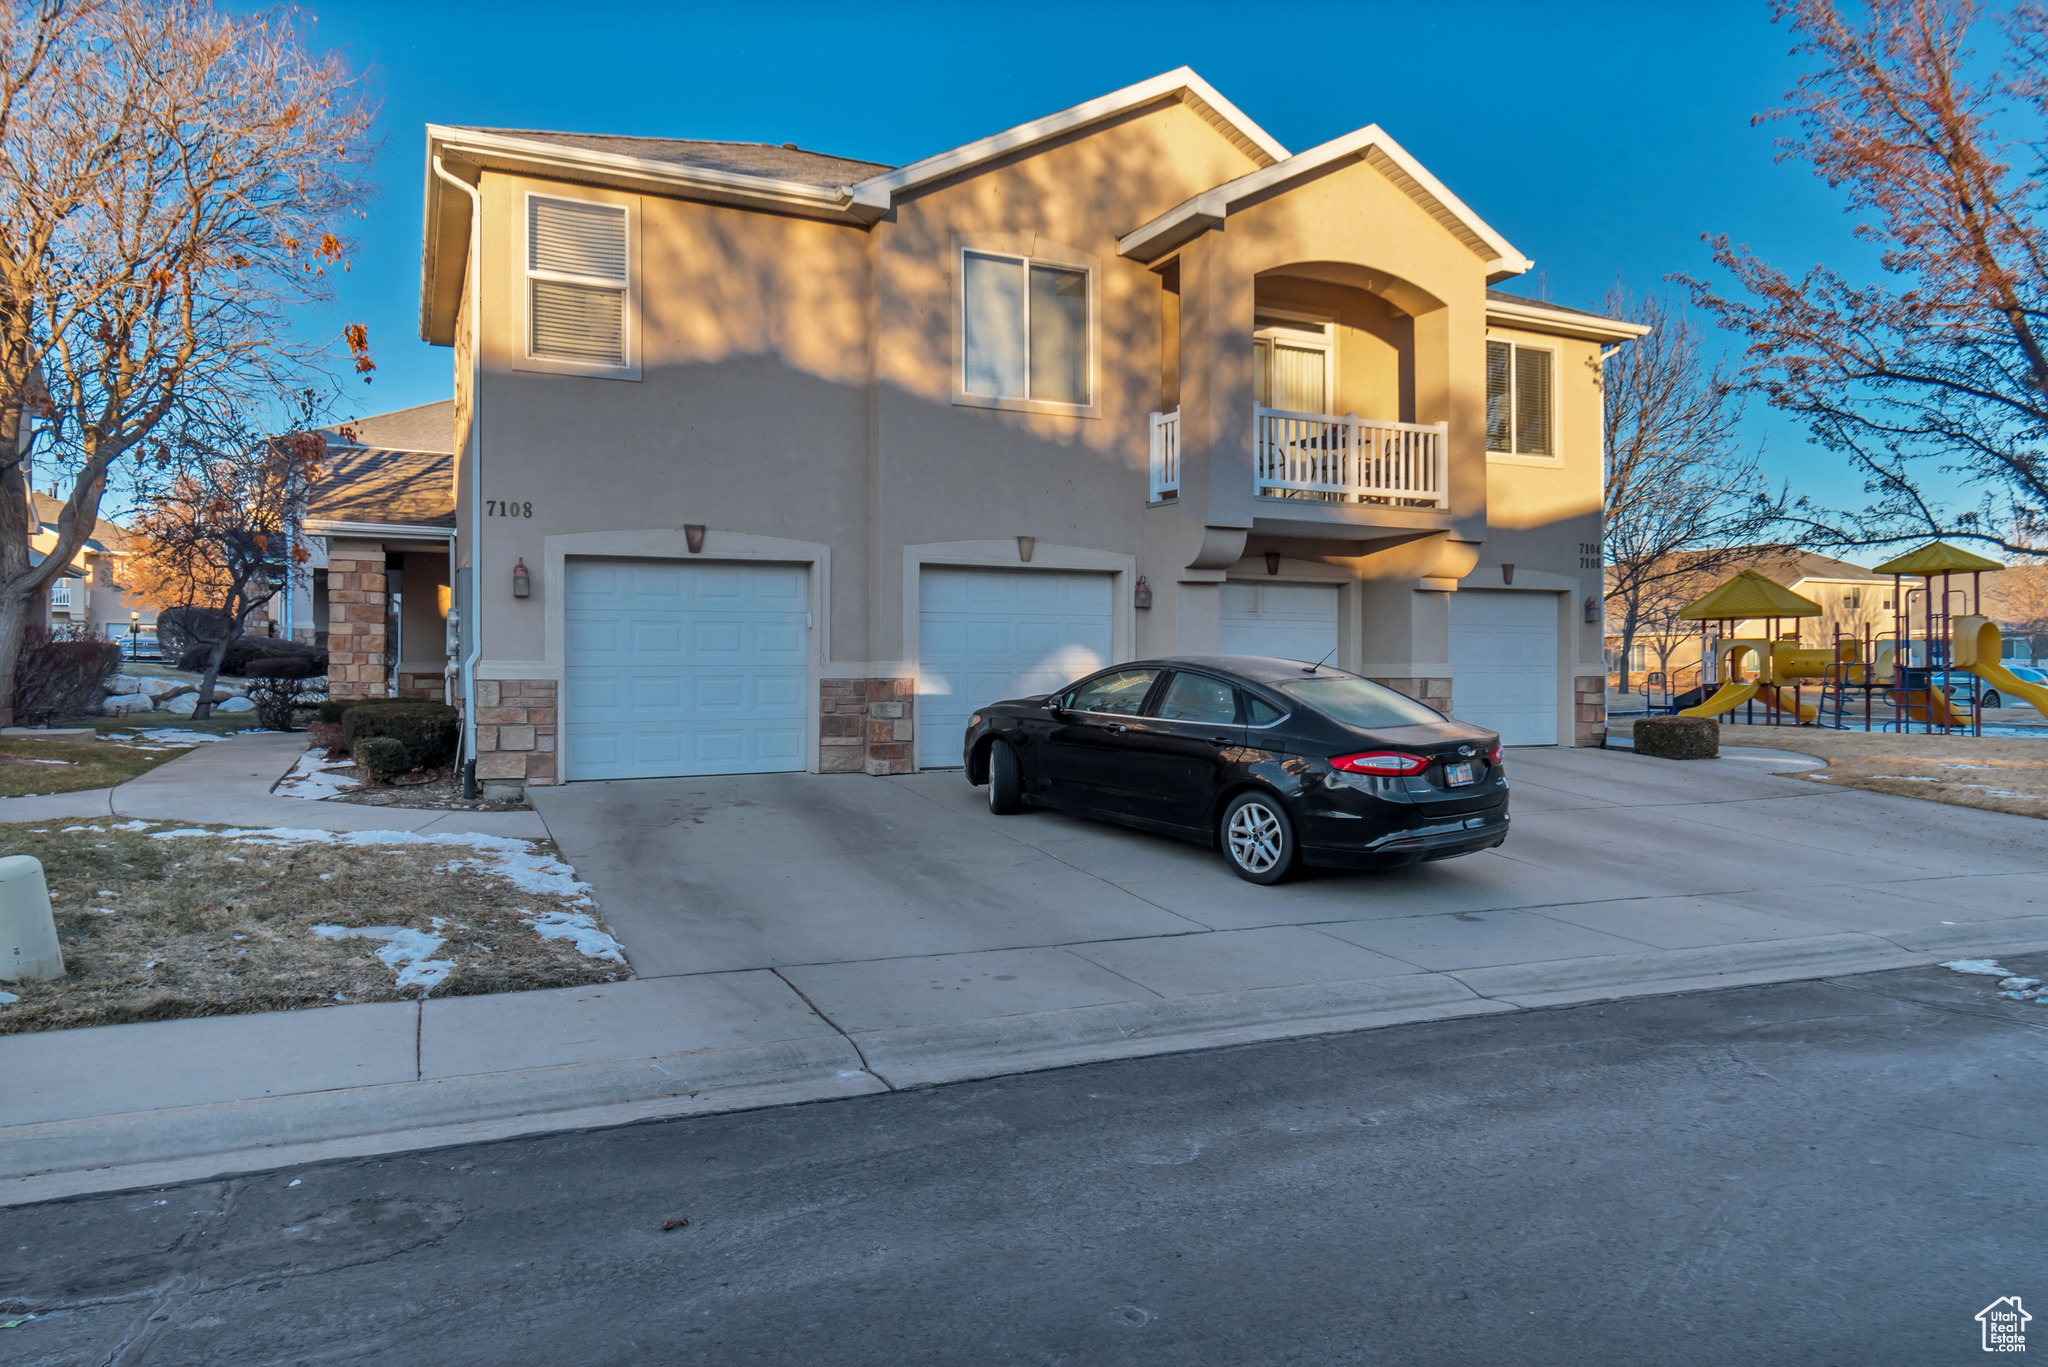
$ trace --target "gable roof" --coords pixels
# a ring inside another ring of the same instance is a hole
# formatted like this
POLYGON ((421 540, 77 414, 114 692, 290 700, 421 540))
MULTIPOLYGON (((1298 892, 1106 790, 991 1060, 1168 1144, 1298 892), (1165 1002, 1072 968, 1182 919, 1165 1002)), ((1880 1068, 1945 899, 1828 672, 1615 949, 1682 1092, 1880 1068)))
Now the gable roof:
MULTIPOLYGON (((79 547, 81 551, 118 554, 126 554, 134 534, 107 518, 100 517, 79 547)), ((53 536, 57 534, 59 519, 66 504, 65 500, 31 490, 32 505, 41 532, 53 536)))
POLYGON ((1486 263, 1490 282, 1522 273, 1534 265, 1374 123, 1191 197, 1118 240, 1119 254, 1147 263, 1219 225, 1231 214, 1354 161, 1365 161, 1388 178, 1486 263))
POLYGON ((1937 540, 1877 566, 1877 572, 1889 575, 1923 576, 1944 573, 1994 571, 2006 568, 2001 563, 1937 540))
POLYGON ((1820 616, 1825 611, 1822 607, 1752 569, 1746 569, 1681 611, 1680 618, 1687 621, 1707 621, 1820 616))
POLYGON ((1149 105, 1173 101, 1191 108, 1254 161, 1267 166, 1289 157, 1286 149, 1189 68, 1183 67, 896 169, 884 164, 766 145, 427 125, 420 336, 433 344, 451 344, 462 263, 467 248, 469 205, 434 173, 436 158, 454 175, 463 168, 508 170, 864 225, 886 216, 898 195, 1149 105))
POLYGON ((305 519, 308 531, 380 527, 454 529, 455 524, 452 399, 357 419, 324 430, 332 440, 322 479, 309 491, 305 519), (342 425, 352 429, 358 440, 349 444, 338 435, 342 425))

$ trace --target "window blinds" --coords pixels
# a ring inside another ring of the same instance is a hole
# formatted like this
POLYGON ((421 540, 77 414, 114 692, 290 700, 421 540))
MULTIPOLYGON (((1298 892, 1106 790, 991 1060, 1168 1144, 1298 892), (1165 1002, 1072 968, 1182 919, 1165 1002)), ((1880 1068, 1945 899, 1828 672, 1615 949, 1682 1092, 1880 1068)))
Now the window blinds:
POLYGON ((529 201, 528 244, 530 351, 536 357, 621 367, 628 363, 625 329, 628 280, 628 236, 626 210, 621 206, 532 197, 529 201))
POLYGON ((1515 358, 1515 449, 1521 455, 1552 455, 1552 399, 1551 354, 1546 351, 1517 347, 1515 358))
POLYGON ((1030 398, 1077 404, 1088 403, 1087 275, 1082 271, 1035 265, 1030 268, 1030 398))
POLYGON ((1487 345, 1486 372, 1486 450, 1511 454, 1513 436, 1512 423, 1513 397, 1510 367, 1512 348, 1509 343, 1489 341, 1487 345))

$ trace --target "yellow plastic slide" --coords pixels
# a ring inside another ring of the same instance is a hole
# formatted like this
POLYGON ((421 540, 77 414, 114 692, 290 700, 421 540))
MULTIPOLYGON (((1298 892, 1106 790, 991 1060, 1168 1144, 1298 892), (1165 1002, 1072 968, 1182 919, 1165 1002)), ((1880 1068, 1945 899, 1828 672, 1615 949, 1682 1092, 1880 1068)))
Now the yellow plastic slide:
POLYGON ((1957 618, 1954 629, 1956 664, 1972 673, 2005 696, 2021 699, 2048 717, 2048 687, 2027 682, 2012 674, 2002 663, 2002 638, 1998 627, 1983 617, 1957 618))
MULTIPOLYGON (((1715 717, 1731 711, 1758 697, 1771 709, 1788 714, 1795 712, 1789 697, 1784 691, 1753 682, 1723 683, 1714 695, 1694 707, 1680 711, 1679 716, 1715 717)), ((1809 703, 1800 703, 1796 713, 1801 722, 1812 722, 1818 715, 1818 707, 1809 703)))

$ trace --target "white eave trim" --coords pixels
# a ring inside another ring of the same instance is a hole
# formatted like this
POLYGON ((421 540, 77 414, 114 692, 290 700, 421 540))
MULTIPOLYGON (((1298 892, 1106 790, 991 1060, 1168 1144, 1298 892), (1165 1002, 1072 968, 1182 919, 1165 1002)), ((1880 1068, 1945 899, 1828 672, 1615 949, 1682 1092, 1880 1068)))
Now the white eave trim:
POLYGON ((372 538, 454 540, 457 530, 452 527, 427 525, 360 522, 319 519, 306 519, 301 526, 304 533, 312 535, 372 538))
POLYGON ((1288 150, 1188 67, 1184 66, 1050 115, 865 180, 852 187, 855 201, 887 210, 894 195, 1156 101, 1176 97, 1187 103, 1254 159, 1270 165, 1288 159, 1288 150))
POLYGON ((1653 330, 1650 326, 1552 308, 1535 301, 1508 303, 1490 297, 1486 303, 1486 318, 1490 325, 1523 329, 1604 342, 1626 342, 1646 335, 1653 330))
POLYGON ((1270 194, 1282 192, 1292 184, 1352 157, 1367 161, 1417 201, 1487 263, 1491 280, 1525 272, 1534 265, 1377 125, 1369 125, 1193 197, 1118 240, 1119 255, 1150 262, 1218 224, 1241 205, 1270 194))

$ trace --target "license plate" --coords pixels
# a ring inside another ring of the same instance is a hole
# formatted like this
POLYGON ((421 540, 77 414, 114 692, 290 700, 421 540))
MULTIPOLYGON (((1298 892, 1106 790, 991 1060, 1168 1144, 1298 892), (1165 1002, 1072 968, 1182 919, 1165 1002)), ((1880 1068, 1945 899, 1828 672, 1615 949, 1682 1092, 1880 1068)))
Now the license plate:
POLYGON ((1474 773, 1472 764, 1468 762, 1447 764, 1445 772, 1447 786, 1460 786, 1474 782, 1474 773))

